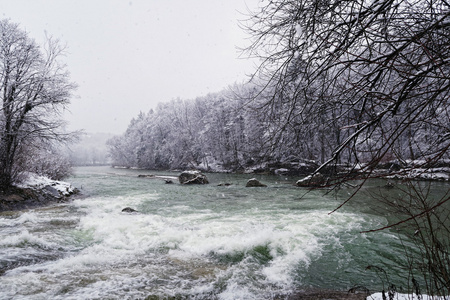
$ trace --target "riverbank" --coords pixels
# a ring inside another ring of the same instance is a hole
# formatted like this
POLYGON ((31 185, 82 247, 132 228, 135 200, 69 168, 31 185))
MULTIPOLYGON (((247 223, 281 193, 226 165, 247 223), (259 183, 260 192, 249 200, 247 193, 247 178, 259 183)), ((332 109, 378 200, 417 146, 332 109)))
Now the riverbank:
POLYGON ((5 190, 0 191, 0 212, 7 211, 14 211, 39 207, 46 206, 51 204, 64 202, 68 201, 71 196, 79 194, 79 191, 69 183, 61 181, 57 181, 33 174, 27 174, 27 179, 20 184, 9 188, 5 190))
MULTIPOLYGON (((429 162, 424 160, 392 161, 380 163, 375 167, 371 166, 366 166, 362 163, 355 165, 338 164, 338 165, 331 164, 321 168, 320 173, 326 177, 343 179, 344 178, 384 178, 398 180, 414 180, 437 181, 450 181, 450 160, 443 159, 437 162, 429 162)), ((290 162, 262 163, 239 169, 227 169, 218 164, 198 165, 194 165, 189 168, 180 169, 170 171, 181 171, 185 169, 190 169, 208 173, 250 174, 265 175, 277 175, 303 178, 313 173, 320 167, 320 163, 314 161, 290 162)), ((111 168, 120 169, 148 170, 134 167, 116 166, 112 165, 111 168)))
MULTIPOLYGON (((350 178, 366 178, 370 177, 377 178, 382 178, 401 180, 413 180, 450 181, 450 160, 444 160, 437 162, 429 162, 422 160, 411 160, 402 162, 396 161, 392 161, 378 164, 375 168, 363 164, 353 165, 334 165, 332 164, 321 169, 320 173, 326 176, 341 178, 349 177, 350 178)), ((309 162, 305 163, 300 163, 268 164, 264 166, 249 169, 244 171, 244 173, 261 173, 278 175, 299 176, 306 176, 315 172, 320 165, 314 162, 309 162)))

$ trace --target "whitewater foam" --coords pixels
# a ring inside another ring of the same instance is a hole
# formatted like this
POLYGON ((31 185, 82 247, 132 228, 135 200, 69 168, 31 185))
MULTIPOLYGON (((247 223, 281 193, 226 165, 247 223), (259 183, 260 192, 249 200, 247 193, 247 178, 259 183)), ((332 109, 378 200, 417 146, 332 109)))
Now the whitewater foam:
MULTIPOLYGON (((34 298, 71 299, 99 298, 120 299, 125 297, 144 298, 150 295, 165 297, 172 295, 191 296, 200 299, 260 299, 287 294, 300 286, 317 284, 308 274, 314 268, 324 269, 330 266, 329 260, 344 274, 356 260, 350 244, 364 244, 359 249, 366 257, 375 252, 372 242, 358 232, 385 219, 381 217, 341 211, 329 215, 330 208, 337 204, 317 193, 298 200, 298 192, 287 189, 280 191, 275 189, 257 190, 234 187, 218 191, 215 186, 193 187, 170 186, 152 181, 139 181, 143 190, 136 189, 134 178, 101 178, 96 180, 111 180, 115 185, 124 182, 124 186, 114 186, 115 194, 110 191, 98 196, 75 200, 62 209, 45 211, 33 211, 11 218, 0 218, 2 233, 17 231, 17 236, 0 241, 0 247, 10 253, 23 245, 57 255, 53 260, 40 261, 8 271, 0 278, 1 284, 7 286, 7 292, 0 291, 0 298, 26 297, 25 293, 31 293, 34 298), (139 212, 131 214, 122 212, 123 207, 132 207, 139 212), (30 286, 30 291, 24 292, 30 286)), ((340 285, 343 280, 335 277, 340 285)))
POLYGON ((56 243, 48 241, 47 240, 29 232, 26 230, 24 230, 17 235, 7 236, 0 240, 0 247, 9 247, 14 246, 23 248, 31 246, 36 247, 47 249, 52 249, 58 246, 56 243))

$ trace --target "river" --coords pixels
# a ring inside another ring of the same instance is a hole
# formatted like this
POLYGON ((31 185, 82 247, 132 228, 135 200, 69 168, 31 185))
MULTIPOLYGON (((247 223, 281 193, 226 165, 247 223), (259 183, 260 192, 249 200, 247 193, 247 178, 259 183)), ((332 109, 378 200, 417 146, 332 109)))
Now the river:
MULTIPOLYGON (((207 174, 210 184, 185 186, 165 183, 162 179, 138 178, 138 174, 150 174, 175 176, 179 173, 114 169, 106 167, 84 167, 76 169, 75 175, 67 180, 80 189, 85 196, 66 203, 24 211, 0 213, 0 299, 146 299, 256 299, 277 299, 303 289, 320 289, 347 290, 355 286, 364 286, 374 291, 381 288, 383 283, 375 271, 365 269, 371 264, 386 270, 392 281, 401 283, 405 275, 397 268, 403 252, 398 233, 387 230, 382 232, 362 234, 361 231, 387 225, 386 215, 371 208, 371 200, 362 193, 356 200, 334 213, 328 214, 346 199, 353 190, 349 188, 336 193, 328 193, 323 190, 310 191, 292 186, 295 179, 278 176, 255 176, 269 187, 263 188, 245 188, 246 181, 255 175, 207 174), (135 213, 121 212, 124 207, 131 207, 139 211, 135 213), (222 182, 229 182, 230 186, 217 186, 222 182)), ((366 189, 381 189, 383 181, 371 181, 366 189)))

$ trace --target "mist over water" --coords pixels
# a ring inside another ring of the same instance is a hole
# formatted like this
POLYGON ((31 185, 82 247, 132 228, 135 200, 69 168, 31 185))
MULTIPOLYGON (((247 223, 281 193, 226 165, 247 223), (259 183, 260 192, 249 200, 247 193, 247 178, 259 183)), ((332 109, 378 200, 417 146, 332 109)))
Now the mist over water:
MULTIPOLYGON (((377 265, 387 269, 394 276, 401 273, 394 269, 402 252, 397 235, 388 231, 375 234, 359 234, 363 230, 374 228, 388 224, 385 216, 374 214, 364 199, 333 213, 329 213, 342 202, 349 191, 344 190, 337 194, 319 190, 309 192, 291 185, 295 179, 276 176, 262 176, 257 178, 267 184, 268 188, 245 188, 245 182, 254 175, 207 174, 211 184, 200 186, 182 186, 178 184, 166 184, 160 179, 138 178, 137 175, 151 173, 146 171, 112 169, 105 167, 78 168, 74 176, 68 180, 80 189, 87 197, 64 204, 26 211, 0 214, 0 299, 134 299, 154 296, 162 299, 173 296, 195 299, 271 299, 278 295, 288 295, 294 291, 312 288, 347 290, 357 285, 379 288, 381 283, 375 273, 364 269, 369 265, 377 265), (139 211, 131 214, 120 211, 125 207, 131 207, 139 211), (230 186, 216 186, 222 182, 230 182, 230 186)), ((158 174, 177 176, 166 172, 158 174)))

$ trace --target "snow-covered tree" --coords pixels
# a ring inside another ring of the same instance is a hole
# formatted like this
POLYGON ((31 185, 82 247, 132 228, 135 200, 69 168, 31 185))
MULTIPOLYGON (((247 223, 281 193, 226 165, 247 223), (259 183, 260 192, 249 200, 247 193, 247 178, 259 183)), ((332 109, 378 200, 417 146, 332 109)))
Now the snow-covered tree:
POLYGON ((69 75, 64 64, 59 61, 64 49, 55 40, 48 38, 45 47, 41 48, 33 39, 29 38, 26 32, 20 29, 18 25, 6 20, 0 20, 0 101, 2 105, 0 115, 0 187, 4 188, 10 186, 14 181, 17 175, 26 166, 17 164, 18 157, 26 154, 27 150, 31 145, 44 144, 50 141, 63 141, 71 138, 72 134, 66 134, 61 131, 63 123, 60 114, 67 105, 75 86, 69 79, 69 75))

